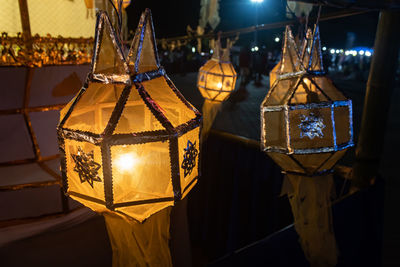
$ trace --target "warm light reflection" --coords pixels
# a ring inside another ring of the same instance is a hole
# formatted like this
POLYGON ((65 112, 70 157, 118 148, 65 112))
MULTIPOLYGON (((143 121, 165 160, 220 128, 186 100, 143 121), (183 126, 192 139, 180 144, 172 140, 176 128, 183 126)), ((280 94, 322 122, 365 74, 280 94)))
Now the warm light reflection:
POLYGON ((115 161, 117 168, 120 172, 131 172, 135 166, 137 164, 138 160, 135 154, 131 153, 125 153, 118 156, 115 161))
POLYGON ((222 87, 222 83, 220 81, 217 85, 217 86, 220 90, 222 87))

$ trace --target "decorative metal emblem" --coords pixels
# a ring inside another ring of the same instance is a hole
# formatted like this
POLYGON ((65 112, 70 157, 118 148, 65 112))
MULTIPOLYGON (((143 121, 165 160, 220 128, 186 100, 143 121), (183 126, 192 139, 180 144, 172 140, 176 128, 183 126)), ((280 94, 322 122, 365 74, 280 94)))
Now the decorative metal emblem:
POLYGON ((80 178, 81 183, 88 182, 91 187, 93 188, 93 183, 94 181, 98 182, 102 181, 100 177, 98 175, 98 171, 100 168, 102 166, 94 161, 94 155, 92 150, 90 153, 85 153, 82 149, 82 148, 78 146, 78 152, 76 155, 72 154, 71 155, 75 163, 74 171, 78 173, 80 178))
POLYGON ((182 169, 184 169, 184 177, 191 174, 193 169, 196 165, 196 158, 198 155, 198 151, 196 148, 196 142, 195 140, 194 144, 189 140, 188 140, 186 149, 185 147, 184 149, 185 153, 183 154, 184 158, 181 165, 182 169))
POLYGON ((304 114, 300 115, 301 123, 298 125, 301 130, 300 134, 300 138, 303 138, 307 136, 308 138, 312 139, 316 137, 322 138, 324 136, 322 130, 326 127, 323 122, 322 118, 317 116, 310 112, 309 116, 304 115, 304 114))

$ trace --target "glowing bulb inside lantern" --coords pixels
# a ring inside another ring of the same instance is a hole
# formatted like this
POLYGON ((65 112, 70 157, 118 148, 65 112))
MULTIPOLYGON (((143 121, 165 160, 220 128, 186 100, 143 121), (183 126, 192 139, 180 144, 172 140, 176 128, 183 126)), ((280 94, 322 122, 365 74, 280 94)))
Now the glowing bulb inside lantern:
POLYGON ((217 84, 217 86, 220 90, 222 87, 222 83, 221 82, 217 84))
POLYGON ((138 160, 134 154, 132 153, 125 153, 127 154, 123 154, 119 155, 115 161, 115 163, 117 167, 120 172, 127 172, 132 171, 138 160))

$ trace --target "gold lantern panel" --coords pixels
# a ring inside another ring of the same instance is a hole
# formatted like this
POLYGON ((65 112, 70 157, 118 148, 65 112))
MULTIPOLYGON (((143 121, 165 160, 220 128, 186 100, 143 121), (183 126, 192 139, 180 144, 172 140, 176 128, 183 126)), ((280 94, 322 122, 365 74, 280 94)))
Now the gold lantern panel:
POLYGON ((197 182, 200 151, 199 130, 201 115, 180 93, 159 64, 150 9, 146 10, 142 15, 130 50, 126 60, 118 38, 105 11, 98 14, 94 53, 91 71, 84 86, 75 98, 62 110, 58 131, 62 161, 63 182, 66 193, 83 204, 98 212, 112 211, 140 221, 183 198, 197 182))
POLYGON ((198 88, 203 97, 208 100, 221 102, 227 99, 232 91, 235 89, 237 75, 231 62, 230 61, 229 54, 230 47, 223 49, 221 47, 220 40, 218 39, 215 46, 213 57, 204 64, 199 70, 197 85, 198 88))
POLYGON ((326 75, 322 67, 318 27, 316 26, 313 33, 309 32, 307 38, 311 41, 305 43, 305 49, 301 59, 289 27, 286 28, 284 48, 280 68, 276 75, 276 79, 261 106, 262 128, 262 147, 269 155, 284 171, 306 175, 317 175, 329 171, 344 154, 348 147, 353 146, 352 113, 352 102, 343 95, 326 75))

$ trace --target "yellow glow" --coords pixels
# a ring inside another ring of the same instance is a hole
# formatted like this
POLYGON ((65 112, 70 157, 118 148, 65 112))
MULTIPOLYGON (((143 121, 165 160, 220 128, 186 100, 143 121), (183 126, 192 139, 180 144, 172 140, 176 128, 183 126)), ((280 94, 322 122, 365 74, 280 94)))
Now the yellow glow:
POLYGON ((138 161, 138 159, 135 154, 131 153, 125 153, 120 155, 116 158, 115 163, 117 167, 120 172, 132 172, 134 168, 138 161))
POLYGON ((220 81, 217 85, 217 86, 220 90, 222 87, 222 83, 220 81))

